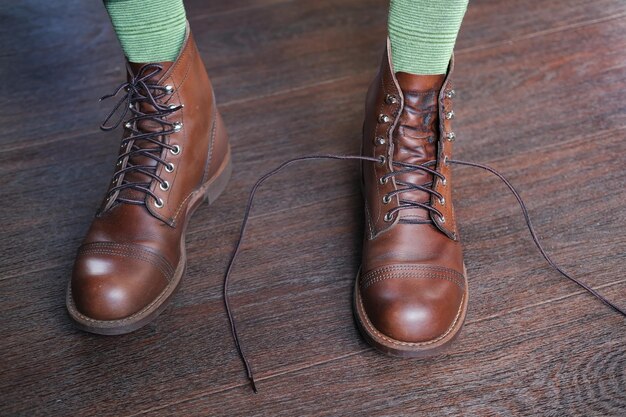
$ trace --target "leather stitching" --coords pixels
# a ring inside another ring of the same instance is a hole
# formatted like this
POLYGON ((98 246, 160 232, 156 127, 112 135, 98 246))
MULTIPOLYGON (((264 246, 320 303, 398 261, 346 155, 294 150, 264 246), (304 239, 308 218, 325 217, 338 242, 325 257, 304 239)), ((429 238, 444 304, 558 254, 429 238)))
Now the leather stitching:
POLYGON ((406 272, 408 273, 403 273, 386 276, 381 275, 370 278, 366 283, 362 284, 363 290, 376 283, 384 281, 390 279, 438 279, 445 280, 457 285, 462 289, 464 286, 453 278, 443 274, 433 273, 410 273, 406 272))
POLYGON ((424 278, 443 279, 452 282, 464 290, 465 284, 464 285, 465 277, 456 271, 445 267, 412 265, 398 265, 394 266, 383 267, 367 273, 361 278, 361 284, 364 290, 375 283, 388 279, 424 278), (386 273, 390 275, 385 276, 386 273))
MULTIPOLYGON (((195 53, 191 53, 190 55, 189 62, 186 67, 185 72, 182 78, 181 79, 179 86, 177 89, 177 91, 181 88, 188 77, 189 74, 191 70, 191 68, 195 60, 195 53)), ((171 77, 173 78, 173 71, 171 77)), ((194 52, 196 51, 191 51, 194 52)))
POLYGON ((217 129, 217 109, 216 105, 215 100, 213 100, 214 108, 212 116, 213 122, 210 131, 209 142, 208 147, 209 145, 209 150, 205 166, 201 184, 204 184, 207 180, 211 165, 216 135, 217 129))
MULTIPOLYGON (((438 100, 439 108, 439 146, 441 150, 440 156, 444 155, 450 157, 452 153, 451 149, 452 145, 446 146, 446 141, 442 135, 445 130, 446 122, 444 114, 444 109, 450 101, 445 95, 445 91, 453 86, 451 76, 453 68, 454 58, 453 56, 445 79, 439 94, 438 100)), ((446 234, 458 235, 454 210, 453 206, 447 207, 440 206, 433 196, 432 200, 435 206, 439 206, 445 214, 448 224, 445 225, 434 221, 437 227, 445 231, 446 234)), ((442 163, 438 163, 435 169, 449 178, 451 173, 450 167, 446 166, 442 163)), ((447 190, 442 190, 441 182, 437 181, 435 185, 434 190, 451 198, 451 189, 449 186, 447 190)))
MULTIPOLYGON (((375 222, 374 221, 375 230, 378 234, 380 227, 379 223, 380 221, 381 209, 379 201, 380 199, 380 191, 378 186, 375 186, 376 196, 377 197, 374 203, 376 209, 375 222)), ((377 183, 377 178, 376 165, 374 165, 372 169, 374 185, 377 183)), ((385 90, 384 77, 384 73, 381 77, 381 88, 384 95, 385 90)), ((377 110, 377 114, 381 114, 384 110, 384 106, 382 101, 377 110)), ((376 137, 379 126, 378 123, 374 130, 374 137, 376 137)), ((374 157, 376 152, 374 148, 374 157)))
MULTIPOLYGON (((192 48, 190 46, 191 34, 186 39, 182 51, 176 61, 168 70, 164 77, 159 80, 159 84, 165 85, 167 80, 171 80, 175 90, 174 91, 179 103, 182 103, 179 90, 181 89, 189 74, 196 55, 195 50, 188 51, 192 48), (183 65, 186 65, 183 76, 178 84, 177 83, 174 75, 178 68, 183 65), (188 55, 192 56, 187 60, 188 55)), ((148 195, 145 199, 147 210, 155 217, 173 228, 174 222, 163 215, 154 211, 148 202, 148 195)), ((186 129, 183 129, 183 141, 186 141, 186 129)), ((172 180, 172 186, 178 174, 177 172, 172 180)), ((169 200, 164 199, 167 208, 169 206, 169 200)), ((184 114, 181 109, 181 116, 184 122, 184 114)), ((156 189, 156 182, 153 186, 153 190, 156 189)), ((169 98, 166 102, 167 103, 173 99, 169 98)))
POLYGON ((138 252, 130 253, 112 250, 97 249, 87 250, 80 253, 82 255, 114 255, 143 261, 153 266, 159 270, 169 283, 171 279, 171 275, 159 262, 155 262, 155 260, 148 257, 142 256, 138 252))
POLYGON ((442 272, 447 272, 458 276, 464 279, 464 275, 450 268, 445 267, 436 265, 431 265, 421 264, 413 265, 408 264, 404 265, 394 265, 384 266, 373 270, 364 275, 364 277, 368 277, 369 275, 374 274, 381 271, 400 270, 406 270, 410 269, 415 270, 432 270, 442 272))
POLYGON ((195 190, 188 194, 187 196, 180 204, 177 209, 172 218, 172 221, 175 221, 180 212, 187 202, 191 197, 198 193, 199 190, 195 190))
POLYGON ((166 258, 159 254, 153 252, 149 250, 142 248, 141 246, 129 244, 125 244, 113 242, 94 242, 80 246, 78 253, 84 253, 92 250, 92 248, 108 250, 114 249, 132 252, 140 253, 144 253, 151 257, 156 258, 161 261, 170 272, 173 273, 174 269, 166 258))
MULTIPOLYGON (((168 71, 168 74, 166 74, 166 78, 159 80, 163 84, 165 80, 169 79, 173 79, 173 75, 178 67, 183 63, 186 57, 189 53, 189 47, 191 40, 191 35, 189 35, 185 41, 185 44, 180 55, 172 66, 168 71)), ((191 63, 189 63, 187 69, 189 69, 191 63)), ((182 80, 181 83, 182 86, 182 80)))
POLYGON ((462 314, 465 298, 465 294, 463 294, 460 305, 455 318, 447 330, 441 335, 435 339, 425 342, 402 342, 391 338, 378 331, 371 323, 368 318, 360 295, 358 297, 358 305, 359 311, 363 319, 362 324, 366 326, 368 331, 369 331, 378 337, 394 345, 413 347, 427 346, 439 342, 450 334, 457 324, 462 314))
POLYGON ((401 265, 393 265, 385 266, 372 270, 363 276, 367 276, 375 273, 379 271, 400 270, 414 269, 423 270, 433 270, 454 273, 452 274, 457 274, 460 276, 464 276, 453 269, 437 265, 419 264, 413 265, 409 264, 401 265))
POLYGON ((70 302, 68 306, 72 311, 72 313, 81 318, 81 320, 93 323, 97 323, 111 325, 115 325, 122 324, 127 322, 132 321, 137 317, 142 315, 153 308, 156 304, 160 303, 161 299, 168 294, 171 286, 176 282, 172 280, 155 300, 138 312, 137 312, 130 316, 123 319, 111 320, 98 320, 87 317, 77 310, 74 304, 72 293, 71 285, 69 286, 68 295, 70 302))
MULTIPOLYGON (((176 220, 182 209, 190 198, 196 194, 200 190, 194 190, 186 196, 186 197, 178 206, 176 210, 171 218, 172 225, 175 224, 176 220)), ((206 170, 210 163, 211 154, 212 152, 214 135, 216 123, 216 109, 214 112, 214 117, 213 126, 211 134, 212 136, 211 140, 209 144, 209 152, 206 170)), ((187 77, 189 73, 191 67, 196 54, 194 53, 191 58, 191 61, 183 78, 181 82, 181 86, 187 77)), ((203 183, 199 186, 202 187, 203 183)), ((185 138, 186 141, 186 135, 185 138)))
MULTIPOLYGON (((196 54, 194 50, 187 54, 189 55, 189 61, 186 66, 185 71, 175 92, 179 103, 183 103, 180 96, 180 90, 187 79, 189 75, 193 64, 195 60, 196 54)), ((179 205, 175 215, 171 217, 168 223, 170 226, 174 226, 176 216, 181 206, 179 205)), ((187 129, 183 128, 182 132, 183 136, 183 143, 187 143, 187 129)), ((175 83, 174 75, 176 67, 171 73, 171 74, 168 78, 172 79, 175 83)), ((175 181, 178 176, 178 172, 177 170, 172 181, 172 187, 175 183, 175 181)), ((184 107, 181 110, 181 116, 183 120, 185 120, 184 107)), ((181 59, 187 53, 186 49, 181 55, 181 59)), ((175 65, 177 66, 181 61, 180 59, 175 65)), ((165 203, 169 206, 169 200, 165 203)), ((164 216, 162 220, 166 220, 164 216)), ((154 187, 156 190, 156 183, 154 187)), ((183 127, 185 124, 183 121, 183 127)))

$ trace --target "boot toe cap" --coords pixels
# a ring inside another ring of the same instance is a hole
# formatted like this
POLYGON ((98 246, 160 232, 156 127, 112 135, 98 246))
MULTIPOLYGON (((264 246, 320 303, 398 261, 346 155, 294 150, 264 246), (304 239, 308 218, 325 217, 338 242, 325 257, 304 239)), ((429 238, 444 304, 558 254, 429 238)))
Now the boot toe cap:
POLYGON ((172 275, 172 269, 163 258, 145 249, 113 248, 109 247, 103 248, 99 245, 91 245, 80 249, 75 263, 71 281, 71 301, 78 312, 87 318, 93 320, 108 321, 125 319, 143 310, 156 300, 168 285, 172 275))
POLYGON ((376 330, 386 336, 397 341, 409 343, 426 343, 436 341, 448 335, 459 321, 464 306, 465 282, 463 275, 450 269, 431 266, 414 265, 416 266, 396 266, 380 268, 365 275, 361 281, 361 295, 364 309, 369 320, 376 330))

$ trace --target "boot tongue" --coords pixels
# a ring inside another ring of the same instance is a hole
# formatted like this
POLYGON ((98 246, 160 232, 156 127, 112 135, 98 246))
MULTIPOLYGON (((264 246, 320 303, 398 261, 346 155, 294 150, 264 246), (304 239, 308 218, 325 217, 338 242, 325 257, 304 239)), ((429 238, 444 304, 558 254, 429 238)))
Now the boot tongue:
POLYGON ((445 74, 437 75, 418 75, 402 72, 397 72, 396 75, 397 80, 402 91, 411 91, 422 92, 434 90, 438 93, 442 87, 445 80, 445 74))
MULTIPOLYGON (((394 161, 418 165, 437 159, 437 143, 439 132, 438 97, 446 75, 415 75, 402 72, 397 72, 396 77, 404 97, 404 106, 393 135, 394 141, 394 161)), ((421 170, 417 170, 412 172, 395 176, 396 180, 407 184, 428 186, 433 180, 433 175, 421 170)), ((428 211, 420 208, 401 210, 400 215, 401 219, 412 221, 428 221, 430 217, 428 211)), ((399 193, 400 200, 404 200, 422 203, 428 203, 431 196, 428 192, 418 191, 399 193)), ((398 189, 408 188, 402 184, 398 184, 398 189)), ((403 169, 395 166, 396 170, 403 169)), ((429 167, 434 169, 434 165, 429 167)))
POLYGON ((147 65, 158 65, 162 67, 162 70, 158 72, 155 76, 150 78, 150 81, 155 83, 162 78, 163 75, 167 73, 167 72, 174 63, 171 61, 167 61, 155 63, 136 63, 128 61, 128 67, 129 71, 128 74, 129 80, 134 75, 138 74, 143 67, 147 65))
MULTIPOLYGON (((155 72, 155 74, 144 81, 148 84, 162 84, 160 81, 174 62, 159 62, 158 65, 163 68, 158 72, 155 67, 145 69, 145 75, 155 72)), ((141 133, 155 132, 159 132, 165 129, 161 124, 153 120, 147 119, 137 121, 135 129, 141 133)), ((147 188, 152 179, 150 176, 137 171, 129 171, 124 177, 126 182, 141 183, 147 188)), ((156 167, 157 162, 148 156, 137 154, 130 157, 129 164, 150 167, 156 167)), ((129 199, 142 201, 145 197, 145 193, 137 190, 130 189, 126 189, 120 192, 120 197, 129 199)), ((128 62, 128 80, 131 81, 133 77, 141 73, 143 67, 150 64, 128 62)), ((134 148, 149 149, 155 149, 160 150, 160 146, 147 140, 139 139, 134 142, 134 148)), ((135 104, 141 112, 148 114, 156 112, 154 106, 148 102, 142 102, 135 104)), ((164 137, 154 136, 153 139, 162 141, 164 137)), ((157 95, 163 92, 152 90, 153 95, 157 95)), ((160 156, 160 152, 154 151, 153 156, 160 156)), ((165 97, 158 102, 163 102, 170 97, 165 97)), ((129 135, 130 131, 126 130, 125 136, 129 135)), ((149 171, 155 168, 143 168, 149 171)))

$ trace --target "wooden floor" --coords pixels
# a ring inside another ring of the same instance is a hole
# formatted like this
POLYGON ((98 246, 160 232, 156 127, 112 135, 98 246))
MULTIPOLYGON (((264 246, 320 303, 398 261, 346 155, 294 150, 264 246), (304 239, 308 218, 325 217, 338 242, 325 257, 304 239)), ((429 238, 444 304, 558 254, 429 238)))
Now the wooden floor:
MULTIPOLYGON (((221 280, 237 235, 247 192, 256 178, 289 157, 315 153, 358 153, 365 90, 377 67, 385 38, 386 4, 385 0, 187 0, 190 22, 212 79, 231 136, 236 171, 224 195, 212 206, 198 209, 188 233, 188 266, 183 286, 163 315, 147 327, 124 337, 100 337, 75 331, 65 310, 64 295, 74 256, 104 192, 116 157, 119 135, 100 132, 97 127, 109 107, 96 101, 124 79, 121 52, 101 4, 97 1, 71 0, 60 2, 30 0, 0 5, 0 196, 3 227, 0 236, 0 416, 135 416, 139 415, 284 416, 511 416, 623 416, 626 412, 626 331, 624 319, 549 269, 533 246, 514 199, 497 180, 468 168, 456 168, 455 195, 470 282, 470 308, 463 334, 448 355, 426 360, 396 360, 378 354, 360 338, 352 318, 351 291, 360 256, 362 207, 356 163, 325 162, 299 166, 271 181, 261 192, 233 279, 233 301, 247 351, 260 380, 258 396, 251 393, 231 339, 222 303, 221 280)), ((560 264, 608 297, 626 307, 626 3, 622 0, 472 0, 457 45, 456 156, 460 158, 490 164, 504 172, 520 189, 546 247, 560 264)))

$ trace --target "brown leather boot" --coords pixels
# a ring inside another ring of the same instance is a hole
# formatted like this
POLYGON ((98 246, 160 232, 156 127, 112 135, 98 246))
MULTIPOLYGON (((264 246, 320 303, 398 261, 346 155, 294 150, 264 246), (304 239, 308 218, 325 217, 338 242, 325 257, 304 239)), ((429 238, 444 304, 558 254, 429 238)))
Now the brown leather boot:
POLYGON ((455 338, 464 321, 468 301, 467 280, 451 197, 452 182, 449 163, 455 134, 451 131, 450 120, 455 115, 451 109, 451 98, 455 95, 450 83, 453 61, 446 76, 418 76, 393 72, 389 41, 380 70, 367 95, 362 154, 379 158, 381 163, 364 162, 362 172, 366 213, 366 226, 362 264, 355 287, 355 315, 363 335, 376 348, 391 355, 412 357, 429 355, 438 352, 455 338))
POLYGON ((212 87, 193 38, 188 29, 183 49, 176 61, 151 64, 128 64, 128 81, 117 89, 126 93, 106 120, 103 129, 109 130, 124 122, 124 133, 114 174, 105 198, 78 252, 67 294, 67 309, 80 329, 101 334, 120 334, 132 331, 146 324, 159 314, 180 283, 186 265, 185 244, 185 230, 193 212, 206 197, 211 204, 225 188, 231 173, 230 150, 222 120, 216 106, 212 87), (115 115, 118 120, 111 126, 106 125, 115 115))

